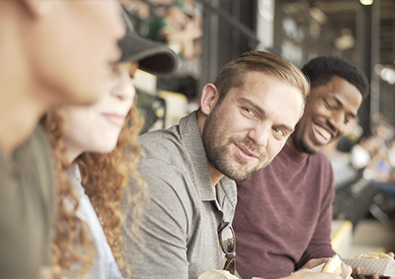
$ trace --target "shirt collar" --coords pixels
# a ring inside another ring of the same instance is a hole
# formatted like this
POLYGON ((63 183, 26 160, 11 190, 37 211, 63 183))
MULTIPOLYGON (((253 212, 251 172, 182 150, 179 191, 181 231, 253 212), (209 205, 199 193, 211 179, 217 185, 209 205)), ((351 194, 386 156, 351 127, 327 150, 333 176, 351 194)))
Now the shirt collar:
POLYGON ((75 187, 75 189, 79 197, 83 196, 85 194, 84 189, 81 183, 82 183, 82 179, 80 171, 78 164, 74 163, 73 164, 72 163, 67 171, 67 175, 70 180, 75 187))
MULTIPOLYGON (((181 139, 192 161, 197 178, 196 185, 202 201, 217 201, 212 184, 210 173, 205 150, 201 134, 198 126, 197 117, 197 111, 195 111, 180 120, 179 126, 181 139)), ((224 176, 217 184, 217 188, 220 206, 225 198, 235 196, 235 182, 228 177, 224 176)), ((232 201, 232 203, 236 203, 236 201, 232 201)))

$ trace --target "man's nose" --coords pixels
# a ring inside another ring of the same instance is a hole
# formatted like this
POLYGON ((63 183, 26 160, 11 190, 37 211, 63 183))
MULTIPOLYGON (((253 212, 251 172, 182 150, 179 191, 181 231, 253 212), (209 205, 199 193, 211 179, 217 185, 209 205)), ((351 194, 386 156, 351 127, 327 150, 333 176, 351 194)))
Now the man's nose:
POLYGON ((332 127, 335 131, 337 136, 343 135, 345 130, 346 124, 345 112, 340 110, 341 111, 334 111, 329 120, 329 122, 332 126, 332 127))
POLYGON ((268 143, 269 139, 271 135, 271 125, 268 125, 268 123, 262 123, 255 125, 256 126, 252 129, 251 129, 249 134, 250 138, 254 141, 255 144, 264 147, 266 147, 268 143))

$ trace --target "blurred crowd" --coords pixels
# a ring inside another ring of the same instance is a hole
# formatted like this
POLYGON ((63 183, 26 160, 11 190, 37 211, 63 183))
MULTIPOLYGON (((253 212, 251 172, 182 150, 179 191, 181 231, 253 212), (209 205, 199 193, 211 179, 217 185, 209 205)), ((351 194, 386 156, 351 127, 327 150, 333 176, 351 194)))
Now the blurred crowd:
POLYGON ((386 221, 395 218, 395 129, 380 112, 378 112, 373 115, 371 123, 371 132, 366 133, 358 123, 358 119, 355 119, 347 128, 344 135, 336 141, 325 147, 324 152, 331 160, 334 167, 335 176, 337 171, 342 165, 346 164, 351 165, 354 170, 361 175, 364 179, 372 181, 374 186, 380 188, 380 194, 376 196, 372 202, 371 210, 375 216, 382 221, 386 221))
POLYGON ((184 94, 190 102, 197 97, 197 88, 201 73, 201 64, 200 57, 202 50, 202 9, 197 1, 191 0, 123 0, 124 4, 127 9, 136 29, 136 32, 140 35, 163 44, 173 50, 179 56, 179 64, 175 74, 170 77, 162 77, 158 79, 158 88, 184 94))

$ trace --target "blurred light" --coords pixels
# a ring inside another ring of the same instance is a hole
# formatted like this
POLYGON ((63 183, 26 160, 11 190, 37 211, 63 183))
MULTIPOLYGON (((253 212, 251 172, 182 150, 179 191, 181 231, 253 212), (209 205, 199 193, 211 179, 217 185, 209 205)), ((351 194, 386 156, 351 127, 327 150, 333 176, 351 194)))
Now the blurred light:
POLYGON ((352 37, 352 33, 351 29, 347 28, 343 28, 341 31, 341 36, 337 37, 334 41, 334 44, 336 48, 342 51, 349 49, 355 46, 355 40, 353 36, 352 37))
POLYGON ((391 68, 386 67, 384 68, 383 68, 380 75, 383 80, 388 82, 389 84, 394 85, 395 83, 395 71, 391 68))
POLYGON ((319 9, 315 7, 313 7, 309 9, 309 13, 312 18, 313 18, 321 24, 322 24, 326 23, 327 19, 327 16, 319 9))
POLYGON ((376 64, 374 68, 374 70, 377 75, 381 75, 382 70, 383 72, 384 66, 381 64, 376 64))
POLYGON ((360 3, 363 5, 372 5, 373 4, 373 0, 360 0, 360 3))

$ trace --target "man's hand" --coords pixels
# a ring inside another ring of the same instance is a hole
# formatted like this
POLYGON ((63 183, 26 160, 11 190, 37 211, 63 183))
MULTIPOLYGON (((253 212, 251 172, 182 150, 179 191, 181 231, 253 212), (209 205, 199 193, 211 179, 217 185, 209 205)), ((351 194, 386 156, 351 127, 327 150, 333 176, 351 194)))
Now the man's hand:
POLYGON ((361 268, 360 267, 356 267, 358 268, 355 268, 352 274, 352 277, 355 279, 395 279, 394 277, 381 276, 378 274, 377 273, 370 276, 365 276, 363 273, 361 268))
MULTIPOLYGON (((381 276, 378 274, 377 273, 370 276, 365 276, 363 273, 361 268, 359 267, 358 267, 354 269, 352 273, 352 277, 355 279, 395 279, 394 277, 391 277, 381 276)), ((387 253, 390 257, 394 258, 394 256, 395 256, 393 252, 389 252, 387 253)))

